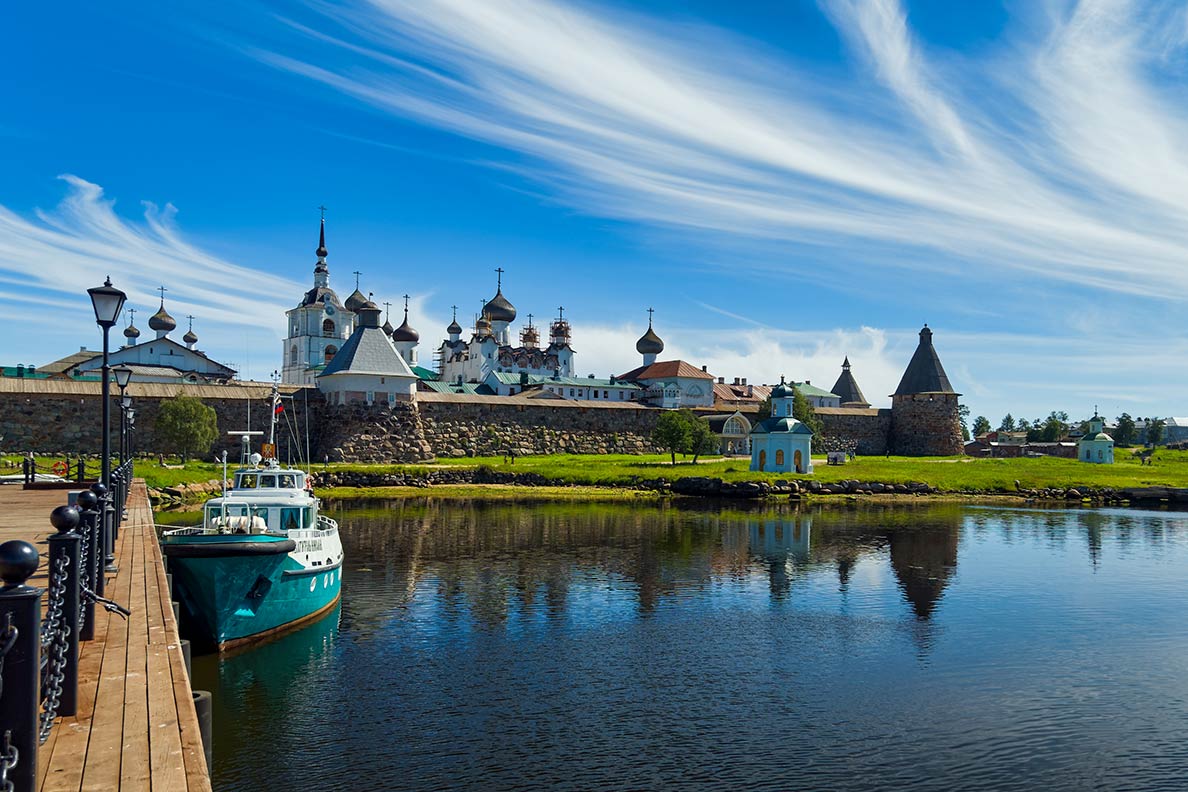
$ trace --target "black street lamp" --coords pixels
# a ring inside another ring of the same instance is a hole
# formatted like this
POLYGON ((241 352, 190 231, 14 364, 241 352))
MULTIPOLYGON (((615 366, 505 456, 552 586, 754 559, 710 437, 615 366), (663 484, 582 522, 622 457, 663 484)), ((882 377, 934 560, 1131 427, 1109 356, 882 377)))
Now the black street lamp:
POLYGON ((103 286, 88 289, 93 306, 96 322, 103 330, 102 375, 102 439, 101 482, 110 491, 110 387, 109 344, 109 330, 115 325, 126 299, 126 294, 120 290, 113 287, 108 276, 103 286))
POLYGON ((116 323, 126 298, 125 293, 113 287, 108 276, 103 286, 87 289, 93 304, 96 322, 103 329, 103 344, 101 378, 101 432, 102 442, 101 479, 95 492, 99 496, 103 529, 103 551, 105 571, 115 572, 113 518, 110 502, 110 392, 109 331, 116 323))
POLYGON ((121 465, 127 460, 126 434, 127 430, 127 411, 131 405, 131 399, 126 394, 126 390, 131 380, 132 370, 126 366, 117 366, 113 371, 121 395, 120 408, 119 460, 121 465))

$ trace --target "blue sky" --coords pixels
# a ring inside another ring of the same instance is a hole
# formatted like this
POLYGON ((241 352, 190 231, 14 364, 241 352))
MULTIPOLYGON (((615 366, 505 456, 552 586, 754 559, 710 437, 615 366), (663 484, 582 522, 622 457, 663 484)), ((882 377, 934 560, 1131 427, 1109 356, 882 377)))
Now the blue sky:
POLYGON ((494 267, 504 267, 507 297, 542 321, 563 305, 574 326, 579 369, 603 376, 631 368, 650 305, 668 351, 723 376, 772 383, 781 375, 831 385, 846 354, 869 400, 885 405, 927 321, 950 377, 975 415, 1071 413, 1183 414, 1188 236, 1188 127, 1184 78, 1188 20, 1182 8, 1120 0, 955 3, 939 0, 838 0, 736 3, 659 0, 640 4, 563 0, 374 0, 338 3, 24 4, 9 10, 9 63, 0 111, 5 176, 0 182, 1 356, 6 364, 47 362, 98 340, 83 291, 107 274, 149 313, 162 283, 175 318, 193 314, 201 349, 259 379, 279 364, 284 314, 311 280, 319 204, 326 204, 332 285, 348 294, 359 269, 363 290, 395 304, 408 292, 426 361, 457 304, 464 325, 494 288, 494 267))

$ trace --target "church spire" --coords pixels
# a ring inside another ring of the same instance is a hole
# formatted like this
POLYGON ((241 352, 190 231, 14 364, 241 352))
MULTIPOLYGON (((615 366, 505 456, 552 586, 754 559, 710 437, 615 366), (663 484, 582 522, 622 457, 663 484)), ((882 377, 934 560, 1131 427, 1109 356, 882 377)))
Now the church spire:
POLYGON ((325 243, 325 206, 320 206, 319 209, 321 213, 319 236, 319 245, 315 252, 317 259, 314 270, 314 276, 315 286, 324 288, 328 288, 329 278, 328 267, 326 261, 328 253, 325 243))

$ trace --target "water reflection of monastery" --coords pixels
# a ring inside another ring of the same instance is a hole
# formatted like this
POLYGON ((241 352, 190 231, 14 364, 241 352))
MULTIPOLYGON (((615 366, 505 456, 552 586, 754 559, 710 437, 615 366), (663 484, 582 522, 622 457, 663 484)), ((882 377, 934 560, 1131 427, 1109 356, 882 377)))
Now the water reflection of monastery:
POLYGON ((921 622, 931 619, 955 571, 961 518, 958 510, 915 511, 910 523, 890 509, 887 516, 787 511, 748 518, 745 513, 601 505, 583 509, 564 504, 527 507, 511 504, 398 503, 365 517, 340 516, 346 526, 344 540, 352 557, 376 559, 365 581, 356 576, 351 584, 371 588, 366 598, 354 598, 343 618, 379 620, 416 599, 419 586, 431 585, 451 617, 465 615, 493 628, 529 614, 572 618, 585 597, 573 597, 573 587, 600 586, 631 590, 637 614, 650 614, 667 601, 686 598, 724 583, 766 577, 773 601, 796 600, 797 586, 832 571, 842 592, 855 585, 852 572, 859 563, 888 566, 911 616, 921 622))

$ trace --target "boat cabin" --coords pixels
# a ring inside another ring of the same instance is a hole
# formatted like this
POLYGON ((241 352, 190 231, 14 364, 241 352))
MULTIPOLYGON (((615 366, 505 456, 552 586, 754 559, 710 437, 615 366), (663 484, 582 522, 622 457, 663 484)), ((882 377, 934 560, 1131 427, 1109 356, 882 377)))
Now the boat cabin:
POLYGON ((294 489, 301 490, 305 488, 305 473, 299 470, 285 469, 250 469, 235 472, 233 490, 277 489, 290 490, 294 489))
POLYGON ((233 486, 225 496, 208 501, 204 510, 204 527, 223 533, 251 534, 262 533, 280 533, 317 528, 316 500, 306 488, 306 474, 301 470, 274 468, 243 469, 235 472, 233 486))

